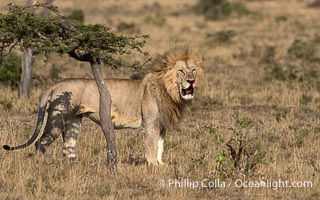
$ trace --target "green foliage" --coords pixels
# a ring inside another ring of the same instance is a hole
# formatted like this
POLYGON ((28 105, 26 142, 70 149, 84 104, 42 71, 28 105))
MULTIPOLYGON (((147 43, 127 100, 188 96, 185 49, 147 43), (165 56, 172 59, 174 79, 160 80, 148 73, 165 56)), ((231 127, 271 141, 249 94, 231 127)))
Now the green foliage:
POLYGON ((241 128, 245 128, 250 127, 248 126, 252 123, 251 119, 246 116, 245 116, 241 118, 236 120, 237 125, 241 128))
POLYGON ((70 20, 72 20, 80 22, 82 25, 84 22, 84 12, 81 10, 74 10, 67 18, 70 20))
POLYGON ((12 101, 8 100, 1 100, 0 98, 0 105, 1 105, 6 109, 10 110, 13 106, 13 105, 12 101))
POLYGON ((235 127, 228 128, 232 133, 230 137, 226 142, 219 137, 215 137, 215 143, 217 150, 214 168, 217 176, 221 178, 229 178, 236 175, 237 176, 241 174, 246 175, 252 174, 256 168, 258 164, 262 162, 266 155, 266 153, 263 149, 261 143, 257 141, 254 137, 250 136, 249 132, 249 128, 252 124, 252 120, 245 116, 244 117, 236 119, 235 127))
POLYGON ((197 5, 196 5, 194 9, 195 9, 196 13, 204 15, 206 19, 213 20, 221 20, 235 16, 241 16, 249 13, 249 12, 244 5, 239 2, 231 2, 227 0, 199 0, 197 5))
POLYGON ((269 70, 269 66, 266 70, 265 79, 268 80, 272 80, 287 81, 296 80, 298 77, 297 72, 293 69, 295 68, 284 69, 281 65, 277 64, 273 64, 275 65, 270 69, 269 70))
POLYGON ((304 94, 303 94, 300 99, 300 104, 303 105, 307 105, 312 102, 312 98, 313 100, 312 96, 304 94))
POLYGON ((149 24, 160 27, 164 26, 166 22, 166 18, 164 16, 160 15, 150 15, 146 17, 144 21, 147 24, 149 24))
POLYGON ((133 22, 129 23, 125 22, 120 22, 117 27, 118 32, 119 31, 130 30, 135 28, 135 24, 133 22))
POLYGON ((299 77, 299 81, 308 88, 316 88, 319 92, 320 90, 320 80, 319 71, 317 71, 313 69, 309 70, 305 70, 301 76, 299 77))
POLYGON ((288 54, 294 58, 303 60, 311 62, 316 62, 320 61, 320 59, 316 54, 316 41, 308 41, 310 42, 303 41, 296 39, 288 50, 288 54))
POLYGON ((287 76, 285 72, 281 67, 281 66, 276 64, 272 69, 271 73, 271 77, 277 80, 279 80, 283 81, 287 79, 287 76))
POLYGON ((49 72, 49 76, 52 81, 56 81, 59 80, 60 76, 59 78, 59 74, 62 72, 61 68, 57 67, 58 66, 53 65, 49 72))
POLYGON ((20 82, 21 72, 21 57, 16 54, 11 53, 4 59, 2 63, 0 63, 0 83, 4 85, 7 85, 13 88, 14 89, 18 88, 20 82))
MULTIPOLYGON (((144 45, 148 36, 144 35, 130 37, 121 35, 117 35, 110 30, 111 29, 101 24, 85 25, 75 21, 68 22, 66 18, 61 16, 57 8, 52 6, 46 7, 55 15, 50 15, 47 19, 28 11, 30 7, 9 4, 9 11, 4 14, 0 14, 0 59, 13 49, 11 48, 19 47, 22 49, 31 48, 34 54, 40 54, 47 58, 50 53, 55 52, 62 54, 67 53, 71 56, 81 61, 103 61, 108 67, 117 68, 121 63, 121 55, 129 54, 133 51, 137 51, 148 57, 148 54, 141 49, 144 45)), ((35 4, 34 7, 44 7, 44 4, 35 4)), ((136 67, 137 63, 129 66, 136 67)))
POLYGON ((208 33, 206 36, 206 44, 213 46, 219 44, 223 44, 230 43, 232 38, 236 35, 234 31, 230 30, 223 30, 225 31, 221 31, 214 33, 208 33))
POLYGON ((265 78, 267 81, 271 81, 276 80, 285 82, 286 80, 289 84, 293 81, 296 81, 300 86, 307 89, 314 88, 319 91, 320 91, 320 86, 319 71, 314 67, 307 64, 302 64, 298 70, 298 67, 292 66, 286 66, 284 67, 279 64, 275 63, 273 67, 271 69, 269 65, 265 68, 265 78))
POLYGON ((278 15, 275 19, 276 22, 284 22, 288 20, 288 17, 284 15, 280 15, 279 17, 278 15))
POLYGON ((217 127, 216 127, 211 124, 206 124, 204 127, 205 130, 211 135, 215 135, 217 131, 217 127))

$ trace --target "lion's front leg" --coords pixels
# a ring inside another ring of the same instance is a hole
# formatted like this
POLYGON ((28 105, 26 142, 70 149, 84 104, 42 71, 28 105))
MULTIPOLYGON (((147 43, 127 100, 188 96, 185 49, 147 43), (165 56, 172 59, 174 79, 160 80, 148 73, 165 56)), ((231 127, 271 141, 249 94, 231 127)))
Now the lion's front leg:
POLYGON ((162 160, 162 156, 164 149, 164 139, 166 132, 167 131, 163 128, 161 128, 160 133, 158 140, 158 144, 157 157, 158 164, 162 165, 166 165, 165 164, 162 160))
POLYGON ((149 123, 146 127, 146 131, 144 140, 146 149, 146 158, 149 166, 150 164, 157 165, 162 165, 166 164, 162 161, 162 156, 164 148, 164 139, 166 131, 164 128, 160 128, 158 123, 156 122, 151 122, 153 123, 149 123))
POLYGON ((155 165, 158 165, 158 143, 160 136, 160 128, 156 125, 154 124, 150 124, 146 126, 146 131, 144 141, 145 142, 146 158, 149 166, 151 164, 155 165))
POLYGON ((157 102, 155 98, 150 89, 151 87, 146 90, 146 93, 143 99, 142 106, 143 122, 143 126, 145 129, 145 135, 144 139, 146 152, 146 157, 148 164, 148 165, 153 164, 153 165, 164 164, 162 161, 163 146, 164 140, 165 131, 160 124, 159 113, 157 102))

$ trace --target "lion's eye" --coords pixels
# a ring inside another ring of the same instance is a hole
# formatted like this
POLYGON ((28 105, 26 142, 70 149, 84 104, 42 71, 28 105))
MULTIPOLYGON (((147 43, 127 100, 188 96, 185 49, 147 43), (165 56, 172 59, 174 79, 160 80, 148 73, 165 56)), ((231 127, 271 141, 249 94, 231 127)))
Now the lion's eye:
POLYGON ((195 69, 193 69, 192 72, 195 76, 197 73, 195 69))
POLYGON ((185 75, 185 72, 182 70, 178 70, 178 73, 182 75, 185 75))

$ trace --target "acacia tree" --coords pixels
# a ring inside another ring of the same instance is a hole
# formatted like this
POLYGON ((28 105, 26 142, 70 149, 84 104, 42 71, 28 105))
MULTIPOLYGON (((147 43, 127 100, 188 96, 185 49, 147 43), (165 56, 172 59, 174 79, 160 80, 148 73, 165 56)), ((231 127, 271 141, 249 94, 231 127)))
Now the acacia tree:
MULTIPOLYGON (((34 55, 41 54, 46 60, 51 53, 67 54, 73 58, 80 61, 89 62, 97 85, 100 96, 99 102, 100 106, 99 114, 101 122, 101 126, 107 142, 107 162, 109 167, 116 173, 117 156, 113 125, 111 121, 111 97, 101 71, 101 65, 103 64, 109 67, 116 68, 120 66, 121 62, 121 56, 130 54, 133 51, 137 51, 145 56, 149 55, 141 49, 143 47, 148 36, 144 35, 130 37, 113 33, 110 29, 100 24, 88 25, 84 25, 75 21, 70 22, 58 12, 57 7, 38 3, 31 6, 21 6, 10 4, 8 6, 8 12, 4 14, 0 14, 0 60, 14 49, 24 50, 29 48, 32 49, 34 55), (37 15, 30 11, 30 7, 37 8, 41 7, 49 10, 53 15, 46 18, 37 15)), ((137 67, 137 63, 133 63, 130 67, 137 67)))

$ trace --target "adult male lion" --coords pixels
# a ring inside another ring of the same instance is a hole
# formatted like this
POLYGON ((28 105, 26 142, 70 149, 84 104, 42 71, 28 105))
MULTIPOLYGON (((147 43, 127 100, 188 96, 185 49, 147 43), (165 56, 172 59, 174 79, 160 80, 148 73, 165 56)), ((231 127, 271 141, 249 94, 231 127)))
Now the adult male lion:
MULTIPOLYGON (((202 75, 201 60, 199 54, 189 48, 176 48, 166 52, 162 55, 158 55, 153 61, 148 69, 148 73, 140 80, 126 79, 107 79, 106 83, 112 98, 111 115, 115 129, 126 128, 138 128, 142 126, 145 130, 145 138, 146 158, 149 164, 163 164, 162 158, 164 138, 167 128, 181 119, 183 113, 191 102, 195 93, 195 89, 200 83, 202 75)), ((46 126, 40 139, 35 143, 36 149, 44 153, 46 149, 58 136, 62 132, 64 143, 63 154, 72 159, 76 157, 75 152, 76 140, 81 127, 82 117, 87 117, 99 124, 99 94, 94 80, 82 79, 70 79, 58 83, 54 85, 45 92, 41 100, 36 128, 32 137, 24 145, 13 147, 4 144, 3 148, 7 150, 14 150, 26 147, 33 143, 37 137, 43 124, 46 108, 48 113, 46 126)))

